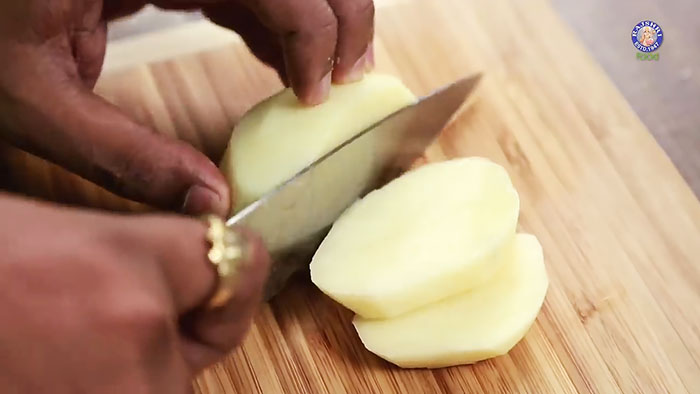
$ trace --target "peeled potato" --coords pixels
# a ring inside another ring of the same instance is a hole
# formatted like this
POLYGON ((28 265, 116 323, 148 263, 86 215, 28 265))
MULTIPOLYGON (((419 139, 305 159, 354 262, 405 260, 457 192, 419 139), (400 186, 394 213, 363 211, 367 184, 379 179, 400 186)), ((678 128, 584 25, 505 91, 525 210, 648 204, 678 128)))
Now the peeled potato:
POLYGON ((542 249, 537 239, 530 234, 518 234, 514 241, 512 256, 492 279, 475 289, 395 318, 386 320, 369 320, 358 316, 352 321, 362 341, 367 349, 386 360, 404 368, 437 368, 472 363, 505 354, 523 338, 535 320, 543 303, 548 287, 548 277, 545 269, 542 249))
POLYGON ((486 159, 473 157, 428 164, 408 172, 355 203, 341 215, 315 253, 310 266, 312 282, 327 295, 365 318, 386 318, 393 317, 462 292, 483 282, 492 276, 501 265, 510 243, 514 237, 519 213, 519 198, 504 168, 486 159))
POLYGON ((369 73, 360 81, 348 84, 332 86, 328 100, 318 106, 308 107, 301 105, 291 89, 286 89, 255 106, 242 118, 234 131, 220 166, 222 171, 230 182, 234 191, 233 213, 237 212, 294 175, 344 141, 397 110, 414 102, 417 97, 398 79, 389 75, 369 73))

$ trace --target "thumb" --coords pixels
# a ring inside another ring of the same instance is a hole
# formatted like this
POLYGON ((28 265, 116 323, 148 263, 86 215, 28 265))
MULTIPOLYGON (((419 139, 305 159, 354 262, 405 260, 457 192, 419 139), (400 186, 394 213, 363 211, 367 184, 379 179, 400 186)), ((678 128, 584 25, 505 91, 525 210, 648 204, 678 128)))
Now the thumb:
POLYGON ((216 165, 203 154, 188 144, 157 133, 125 115, 121 110, 78 83, 67 81, 55 84, 45 84, 35 80, 24 92, 29 92, 11 102, 9 128, 2 133, 9 133, 10 140, 23 149, 42 157, 102 186, 115 194, 163 209, 179 211, 190 214, 212 213, 227 216, 230 203, 229 187, 216 165))

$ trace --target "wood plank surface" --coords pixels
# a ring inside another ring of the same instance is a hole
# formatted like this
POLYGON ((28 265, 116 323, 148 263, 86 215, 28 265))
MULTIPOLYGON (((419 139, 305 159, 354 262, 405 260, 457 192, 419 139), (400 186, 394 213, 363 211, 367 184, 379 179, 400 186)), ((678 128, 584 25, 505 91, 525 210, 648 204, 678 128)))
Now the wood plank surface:
MULTIPOLYGON (((700 112, 693 109, 700 107, 700 47, 692 45, 692 38, 700 36, 696 0, 617 0, 613 2, 606 0, 551 0, 553 7, 574 30, 581 41, 600 64, 677 167, 696 194, 700 196, 700 127, 700 112), (656 21, 663 27, 666 37, 658 62, 639 61, 629 36, 632 26, 641 21, 650 19, 656 21)), ((121 20, 110 25, 109 29, 112 48, 116 42, 120 50, 113 53, 107 60, 108 67, 143 61, 146 57, 160 57, 169 55, 162 45, 157 53, 148 48, 141 54, 132 50, 136 41, 145 48, 143 37, 157 35, 152 32, 161 32, 173 42, 177 42, 177 51, 189 52, 216 44, 213 39, 193 41, 191 49, 182 43, 198 36, 197 23, 188 23, 204 19, 199 13, 176 13, 147 8, 135 17, 121 20)), ((375 0, 375 7, 382 7, 397 0, 375 0)), ((156 42, 163 43, 163 38, 156 38, 156 42)))
MULTIPOLYGON (((350 323, 351 314, 321 294, 303 273, 277 298, 262 307, 243 346, 219 364, 204 372, 194 383, 198 393, 598 393, 700 393, 700 202, 624 98, 545 0, 409 1, 379 10, 377 17, 377 68, 399 75, 414 92, 421 95, 464 75, 483 70, 485 77, 473 102, 425 153, 429 161, 474 154, 489 157, 507 168, 522 199, 520 229, 537 235, 543 246, 551 284, 542 312, 527 335, 508 355, 469 366, 432 370, 401 370, 377 358, 363 348, 350 323)), ((232 43, 224 48, 124 70, 104 77, 97 86, 100 93, 155 130, 187 140, 218 161, 235 122, 249 107, 282 87, 271 72, 255 62, 240 44, 232 43)), ((120 210, 146 209, 115 197, 54 167, 5 146, 1 156, 16 190, 66 202, 120 210)))

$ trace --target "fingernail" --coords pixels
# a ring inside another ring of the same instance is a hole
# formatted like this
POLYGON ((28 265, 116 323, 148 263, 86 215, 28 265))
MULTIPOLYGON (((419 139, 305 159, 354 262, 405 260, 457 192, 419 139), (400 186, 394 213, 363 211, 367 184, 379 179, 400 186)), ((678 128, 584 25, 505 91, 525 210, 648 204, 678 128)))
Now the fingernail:
POLYGON ((342 77, 340 83, 349 83, 358 81, 363 78, 366 66, 366 52, 358 59, 350 70, 346 75, 342 77))
POLYGON ((307 102, 311 105, 316 105, 321 103, 325 101, 328 97, 330 91, 331 85, 332 71, 327 73, 316 86, 309 96, 307 102))
POLYGON ((365 65, 365 71, 368 72, 373 70, 375 66, 374 47, 373 43, 369 43, 366 54, 365 55, 366 60, 365 65))
POLYGON ((199 185, 193 185, 187 192, 185 196, 182 208, 182 212, 185 214, 194 215, 199 215, 211 213, 221 214, 224 206, 221 196, 209 188, 199 185))

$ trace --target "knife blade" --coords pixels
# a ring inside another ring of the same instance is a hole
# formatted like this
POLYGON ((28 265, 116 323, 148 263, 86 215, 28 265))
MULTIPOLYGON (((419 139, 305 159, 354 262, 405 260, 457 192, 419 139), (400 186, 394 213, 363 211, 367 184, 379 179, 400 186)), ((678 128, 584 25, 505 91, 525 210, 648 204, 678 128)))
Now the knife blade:
POLYGON ((295 175, 241 210, 227 221, 227 226, 245 226, 260 235, 272 259, 272 265, 265 291, 265 300, 269 300, 282 289, 291 275, 308 265, 315 251, 335 220, 354 202, 398 176, 416 159, 421 156, 461 107, 477 86, 482 75, 476 74, 443 87, 382 119, 344 142, 303 169, 295 175))

